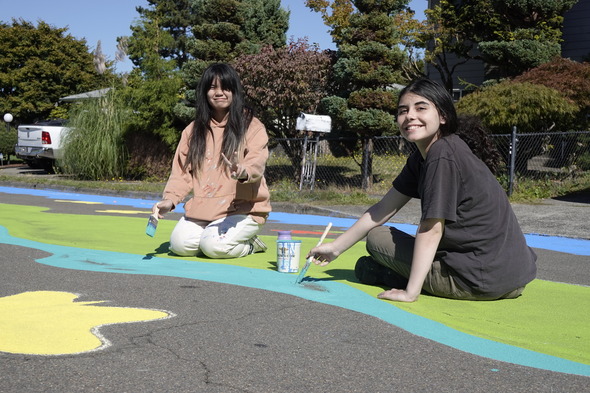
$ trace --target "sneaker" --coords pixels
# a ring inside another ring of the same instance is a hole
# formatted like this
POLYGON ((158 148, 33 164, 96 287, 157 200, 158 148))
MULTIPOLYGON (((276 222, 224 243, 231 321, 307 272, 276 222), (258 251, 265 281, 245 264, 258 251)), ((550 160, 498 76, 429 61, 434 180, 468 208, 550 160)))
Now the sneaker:
POLYGON ((407 279, 388 268, 379 264, 371 256, 364 256, 359 258, 355 266, 355 275, 360 282, 367 285, 385 285, 394 288, 401 289, 407 287, 407 279))
POLYGON ((261 239, 256 236, 255 236, 250 240, 251 248, 250 254, 261 252, 265 252, 266 251, 268 247, 267 246, 261 239))
POLYGON ((384 269, 387 269, 376 262, 369 256, 363 256, 357 260, 355 267, 355 275, 358 280, 362 283, 368 285, 376 285, 381 282, 378 278, 385 274, 384 269))

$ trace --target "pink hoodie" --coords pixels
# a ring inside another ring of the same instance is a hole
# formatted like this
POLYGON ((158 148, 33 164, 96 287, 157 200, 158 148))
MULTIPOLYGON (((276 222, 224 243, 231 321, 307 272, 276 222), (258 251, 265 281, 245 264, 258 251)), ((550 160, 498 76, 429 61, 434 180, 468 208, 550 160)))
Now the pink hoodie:
POLYGON ((229 215, 238 214, 250 214, 256 222, 263 224, 271 210, 270 195, 264 176, 265 165, 268 158, 268 137, 265 127, 257 118, 253 118, 246 133, 245 142, 242 151, 238 152, 238 156, 243 157, 239 162, 245 167, 248 177, 244 180, 238 180, 232 179, 225 165, 219 166, 219 158, 221 154, 221 143, 226 121, 219 123, 212 119, 210 126, 214 132, 207 135, 207 149, 201 172, 197 177, 193 177, 190 165, 185 172, 182 168, 187 157, 188 143, 192 134, 194 122, 188 125, 184 130, 175 154, 171 173, 163 193, 163 199, 170 199, 175 206, 182 202, 187 195, 192 191, 193 195, 185 204, 185 216, 190 219, 201 220, 210 222, 229 215))

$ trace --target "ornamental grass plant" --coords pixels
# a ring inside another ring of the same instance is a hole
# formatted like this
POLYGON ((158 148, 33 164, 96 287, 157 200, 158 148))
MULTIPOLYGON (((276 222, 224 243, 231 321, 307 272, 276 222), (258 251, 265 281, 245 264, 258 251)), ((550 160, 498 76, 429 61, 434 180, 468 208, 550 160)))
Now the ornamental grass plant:
POLYGON ((118 99, 111 89, 106 95, 98 98, 88 99, 74 106, 70 113, 68 125, 70 129, 65 139, 63 158, 58 161, 58 169, 64 174, 71 175, 82 180, 110 180, 124 177, 127 163, 127 154, 125 146, 124 133, 128 110, 118 99))

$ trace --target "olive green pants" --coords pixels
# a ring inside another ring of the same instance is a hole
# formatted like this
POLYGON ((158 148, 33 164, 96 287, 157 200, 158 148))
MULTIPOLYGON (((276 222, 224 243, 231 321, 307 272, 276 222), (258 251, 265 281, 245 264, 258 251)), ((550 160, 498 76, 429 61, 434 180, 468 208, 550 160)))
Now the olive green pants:
MULTIPOLYGON (((395 228, 386 226, 380 226, 371 230, 367 236, 366 243, 367 251, 376 262, 392 270, 402 277, 409 278, 412 262, 415 238, 395 228)), ((433 295, 447 298, 467 300, 490 300, 516 298, 523 292, 524 286, 498 297, 491 298, 486 296, 472 293, 469 289, 465 289, 457 285, 456 272, 444 263, 438 260, 434 260, 430 270, 424 282, 422 289, 426 292, 433 295)))

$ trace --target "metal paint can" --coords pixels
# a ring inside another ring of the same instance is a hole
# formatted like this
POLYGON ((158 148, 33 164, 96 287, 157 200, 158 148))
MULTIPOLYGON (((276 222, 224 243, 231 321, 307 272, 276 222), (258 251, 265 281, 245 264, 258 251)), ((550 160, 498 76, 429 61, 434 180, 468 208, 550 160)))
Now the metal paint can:
POLYGON ((294 273, 298 272, 299 268, 301 247, 301 241, 297 240, 292 240, 282 239, 277 241, 277 268, 279 272, 290 273, 294 273))

